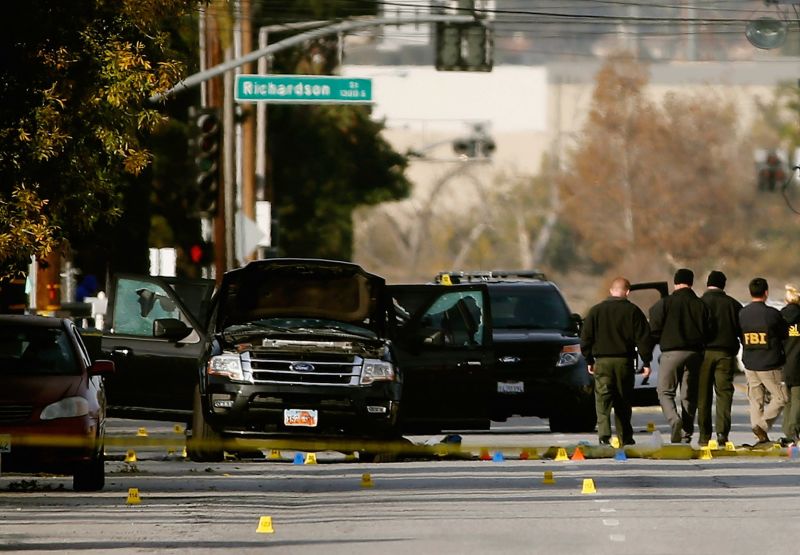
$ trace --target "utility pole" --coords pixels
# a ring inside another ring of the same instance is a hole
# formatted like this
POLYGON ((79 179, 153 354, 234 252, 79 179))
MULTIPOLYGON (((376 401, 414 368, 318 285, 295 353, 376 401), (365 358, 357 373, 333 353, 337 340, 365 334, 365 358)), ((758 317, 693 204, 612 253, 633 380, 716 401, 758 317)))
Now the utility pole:
MULTIPOLYGON (((255 219, 256 184, 255 179, 255 159, 256 155, 254 110, 252 105, 242 105, 242 146, 243 154, 242 211, 245 217, 255 219)), ((248 53, 253 50, 252 31, 252 11, 251 0, 240 0, 241 4, 240 15, 241 19, 242 51, 248 53)), ((253 63, 243 65, 243 73, 248 74, 253 73, 253 63)))
MULTIPOLYGON (((204 238, 212 239, 215 246, 213 265, 215 278, 219 281, 226 270, 225 233, 225 192, 227 185, 227 177, 223 170, 220 174, 220 184, 218 188, 217 211, 215 215, 201 223, 204 231, 204 238)), ((222 61, 222 50, 220 38, 220 26, 216 7, 212 2, 201 13, 201 43, 204 47, 201 51, 200 66, 202 71, 209 71, 201 68, 217 67, 222 61)), ((205 90, 201 90, 201 102, 204 107, 221 108, 223 99, 222 94, 223 88, 218 77, 202 81, 205 90)), ((223 150, 228 139, 223 137, 223 150)))

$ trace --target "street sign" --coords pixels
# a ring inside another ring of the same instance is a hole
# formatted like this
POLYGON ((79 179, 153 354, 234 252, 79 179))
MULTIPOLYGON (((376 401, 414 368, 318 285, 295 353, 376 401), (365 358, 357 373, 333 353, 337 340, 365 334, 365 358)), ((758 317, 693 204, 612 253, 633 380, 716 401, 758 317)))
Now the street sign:
POLYGON ((335 76, 298 75, 237 75, 235 82, 235 101, 241 102, 295 103, 304 104, 335 104, 372 103, 372 79, 335 76))

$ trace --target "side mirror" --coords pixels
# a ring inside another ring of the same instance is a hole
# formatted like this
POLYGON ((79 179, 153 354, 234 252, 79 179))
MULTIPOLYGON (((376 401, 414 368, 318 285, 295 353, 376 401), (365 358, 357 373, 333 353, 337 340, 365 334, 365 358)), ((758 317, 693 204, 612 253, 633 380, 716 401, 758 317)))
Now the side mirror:
POLYGON ((188 336, 193 330, 193 329, 180 320, 173 318, 166 318, 162 319, 156 319, 153 324, 153 337, 165 339, 174 342, 176 342, 188 336))
POLYGON ((575 334, 579 334, 581 330, 582 326, 582 318, 578 313, 574 313, 570 315, 570 321, 569 330, 575 334))
POLYGON ((115 373, 115 365, 113 361, 109 360, 95 360, 89 368, 88 371, 88 376, 106 376, 115 373))

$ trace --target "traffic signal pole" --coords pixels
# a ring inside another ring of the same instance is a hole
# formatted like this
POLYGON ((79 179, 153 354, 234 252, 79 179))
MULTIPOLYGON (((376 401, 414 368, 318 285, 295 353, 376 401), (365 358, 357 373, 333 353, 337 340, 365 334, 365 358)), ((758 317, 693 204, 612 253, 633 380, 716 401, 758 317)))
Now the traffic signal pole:
MULTIPOLYGON (((223 107, 223 169, 220 196, 221 206, 215 221, 213 236, 215 245, 225 247, 215 249, 215 263, 218 279, 224 271, 234 268, 236 264, 235 223, 237 200, 245 196, 250 201, 255 195, 237 195, 233 88, 234 70, 310 40, 336 34, 342 34, 356 30, 389 25, 400 25, 420 23, 446 23, 465 24, 480 20, 474 15, 458 15, 436 14, 347 20, 306 31, 240 56, 231 56, 221 63, 216 63, 220 52, 219 26, 207 9, 201 14, 202 22, 200 27, 206 31, 202 45, 206 51, 203 61, 208 63, 208 68, 190 76, 162 94, 152 96, 149 100, 154 103, 161 102, 178 93, 203 84, 206 106, 223 107), (223 75, 223 92, 210 80, 223 75)), ((265 194, 269 194, 266 177, 263 173, 259 185, 263 184, 265 194)), ((259 137, 256 147, 266 149, 266 139, 259 137)), ((266 133, 266 123, 259 125, 259 131, 266 133)), ((266 161, 258 165, 266 173, 266 161)), ((280 28, 292 28, 289 24, 280 28)), ((319 22, 309 22, 310 26, 319 22)))
POLYGON ((156 103, 185 90, 195 87, 208 80, 222 75, 246 64, 255 62, 261 57, 277 53, 310 40, 327 36, 362 29, 390 25, 402 25, 420 23, 468 23, 476 21, 476 17, 472 16, 450 15, 432 15, 402 16, 387 18, 374 18, 362 20, 348 20, 301 33, 287 38, 239 57, 231 59, 190 76, 163 93, 150 97, 150 102, 156 103))

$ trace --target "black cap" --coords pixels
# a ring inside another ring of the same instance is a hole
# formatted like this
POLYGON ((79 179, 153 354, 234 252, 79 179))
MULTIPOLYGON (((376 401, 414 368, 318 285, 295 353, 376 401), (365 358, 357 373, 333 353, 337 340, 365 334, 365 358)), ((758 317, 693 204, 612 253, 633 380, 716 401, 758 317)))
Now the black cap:
POLYGON ((674 277, 674 284, 683 284, 691 286, 693 285, 694 275, 690 269, 682 268, 676 271, 674 277))
POLYGON ((707 279, 707 286, 711 286, 723 289, 725 288, 727 279, 724 273, 720 271, 715 270, 711 271, 707 279))

